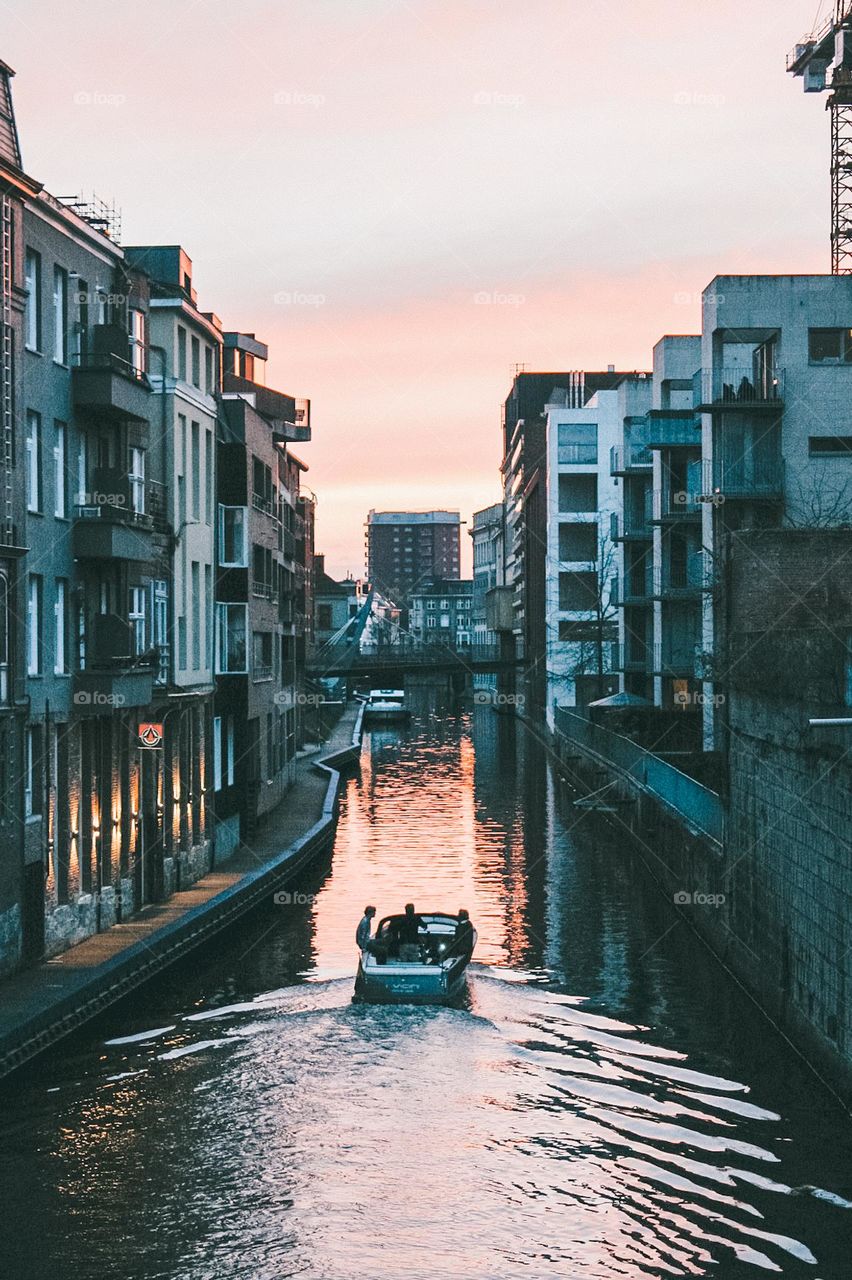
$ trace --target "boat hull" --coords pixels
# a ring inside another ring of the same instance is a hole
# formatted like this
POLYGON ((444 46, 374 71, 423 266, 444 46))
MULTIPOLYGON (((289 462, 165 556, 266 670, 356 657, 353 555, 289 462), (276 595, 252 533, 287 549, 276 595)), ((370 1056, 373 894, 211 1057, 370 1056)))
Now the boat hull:
POLYGON ((465 988, 467 961, 461 961, 448 970, 435 966, 413 965, 408 966, 396 965, 373 967, 366 973, 362 962, 359 963, 355 986, 356 997, 372 1003, 415 1004, 449 1004, 456 1000, 465 988))

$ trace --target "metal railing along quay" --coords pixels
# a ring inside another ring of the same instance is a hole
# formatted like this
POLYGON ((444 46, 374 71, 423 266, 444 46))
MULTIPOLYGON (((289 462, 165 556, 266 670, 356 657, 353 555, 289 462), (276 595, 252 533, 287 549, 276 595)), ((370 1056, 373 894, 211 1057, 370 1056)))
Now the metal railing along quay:
POLYGON ((555 714, 556 731, 578 746, 585 754, 612 768, 636 787, 651 795, 690 827, 722 846, 725 833, 725 808, 719 795, 631 740, 565 708, 557 708, 555 714))

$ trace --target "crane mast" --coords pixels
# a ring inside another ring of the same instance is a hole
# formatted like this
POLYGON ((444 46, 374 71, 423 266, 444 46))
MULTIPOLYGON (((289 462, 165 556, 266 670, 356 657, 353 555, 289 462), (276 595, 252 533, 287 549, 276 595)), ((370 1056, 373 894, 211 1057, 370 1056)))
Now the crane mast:
POLYGON ((831 269, 833 274, 852 274, 852 0, 835 0, 833 18, 820 31, 803 39, 787 58, 787 72, 802 78, 805 92, 828 92, 827 108, 831 118, 831 269))

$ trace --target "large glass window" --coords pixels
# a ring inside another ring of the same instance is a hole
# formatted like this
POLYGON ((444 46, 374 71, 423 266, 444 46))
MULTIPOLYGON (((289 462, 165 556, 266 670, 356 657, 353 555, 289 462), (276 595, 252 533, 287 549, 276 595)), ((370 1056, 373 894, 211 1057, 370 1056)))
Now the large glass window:
POLYGON ((134 640, 134 655, 138 657, 147 651, 146 618, 146 592, 144 586, 131 586, 130 591, 130 600, 129 619, 134 640))
POLYGON ((139 376, 146 372, 145 315, 141 310, 131 309, 129 315, 130 358, 133 369, 139 376))
POLYGON ((229 603, 217 602, 217 672, 224 674, 245 674, 247 670, 247 605, 243 603, 229 603))
POLYGON ((145 451, 138 447, 130 447, 130 471, 129 475, 131 499, 131 510, 136 515, 145 515, 145 451))
POLYGON ((558 463, 562 464, 595 465, 598 459, 598 428, 596 424, 582 422, 578 423, 559 424, 557 430, 558 463))
POLYGON ((25 342, 27 347, 33 350, 40 350, 41 342, 41 257, 36 251, 28 248, 26 252, 25 265, 25 283, 27 294, 25 317, 25 342))
POLYGON ((223 567, 247 567, 247 511, 245 507, 219 505, 219 564, 223 567))
POLYGON ((558 480, 558 508, 560 513, 576 513, 593 512, 597 510, 597 476, 591 475, 577 474, 573 475, 559 475, 558 480))

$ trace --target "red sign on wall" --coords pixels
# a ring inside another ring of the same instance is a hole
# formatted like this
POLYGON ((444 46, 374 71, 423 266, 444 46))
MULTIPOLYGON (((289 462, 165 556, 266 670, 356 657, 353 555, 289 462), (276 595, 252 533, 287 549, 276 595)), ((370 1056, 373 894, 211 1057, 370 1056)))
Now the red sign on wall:
POLYGON ((138 728, 138 744, 139 748, 154 750, 163 747, 163 722, 141 722, 138 728))

